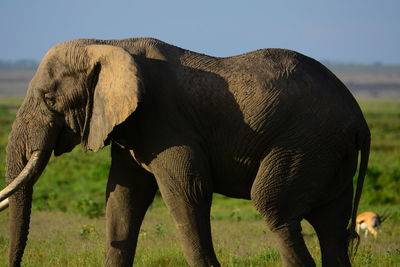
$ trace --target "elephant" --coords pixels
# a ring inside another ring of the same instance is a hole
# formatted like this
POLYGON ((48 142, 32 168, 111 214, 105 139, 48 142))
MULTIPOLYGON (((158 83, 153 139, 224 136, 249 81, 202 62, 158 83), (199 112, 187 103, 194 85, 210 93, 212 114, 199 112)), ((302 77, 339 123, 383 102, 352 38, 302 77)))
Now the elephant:
POLYGON ((152 38, 131 38, 118 40, 76 39, 56 44, 45 55, 29 85, 26 96, 18 111, 10 134, 6 154, 6 178, 9 185, 0 192, 0 201, 8 201, 10 210, 9 266, 20 266, 28 235, 33 187, 53 152, 56 157, 70 151, 79 143, 83 150, 97 151, 111 144, 111 164, 106 191, 106 233, 105 266, 132 266, 141 222, 158 189, 174 221, 186 260, 190 266, 220 266, 213 247, 210 220, 210 210, 213 193, 250 200, 275 238, 284 266, 316 266, 301 235, 301 222, 304 218, 313 226, 319 239, 323 266, 350 266, 349 247, 356 238, 355 219, 368 163, 370 144, 370 132, 359 105, 344 84, 321 63, 297 52, 285 49, 262 49, 231 57, 213 57, 180 48, 152 38), (353 186, 353 178, 359 165, 359 171, 355 190, 353 186))

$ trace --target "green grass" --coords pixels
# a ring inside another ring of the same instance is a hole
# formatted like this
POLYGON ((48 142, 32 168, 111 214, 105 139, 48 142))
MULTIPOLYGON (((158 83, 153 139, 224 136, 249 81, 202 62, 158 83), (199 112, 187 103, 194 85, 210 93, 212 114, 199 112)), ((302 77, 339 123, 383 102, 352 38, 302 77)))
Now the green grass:
MULTIPOLYGON (((72 152, 57 158, 52 157, 47 168, 35 186, 32 220, 28 244, 24 257, 24 266, 103 266, 105 229, 104 222, 104 194, 110 160, 108 148, 96 153, 82 153, 78 146, 72 152)), ((400 230, 398 226, 400 218, 400 100, 367 100, 360 103, 371 129, 372 139, 370 162, 359 210, 364 211, 369 210, 392 215, 383 225, 383 231, 376 241, 371 239, 361 240, 358 253, 354 261, 354 266, 400 266, 400 230)), ((211 213, 214 244, 217 255, 223 266, 280 266, 279 254, 274 247, 274 240, 249 201, 229 198, 215 194, 211 213)), ((157 197, 146 216, 141 232, 135 261, 138 266, 186 266, 174 226, 161 198, 157 197)), ((4 161, 7 139, 20 99, 0 99, 0 186, 4 186, 4 161)), ((8 237, 8 210, 0 214, 0 266, 6 266, 8 237)), ((312 255, 320 266, 318 243, 314 232, 308 224, 303 223, 303 233, 312 255)))
MULTIPOLYGON (((104 241, 105 229, 103 217, 91 219, 85 216, 54 211, 38 211, 33 213, 28 245, 24 257, 25 266, 102 266, 104 257, 104 241)), ((274 247, 274 241, 269 232, 262 221, 253 217, 253 212, 250 201, 237 202, 233 205, 229 200, 217 194, 212 212, 213 217, 221 213, 226 215, 221 218, 212 220, 213 237, 216 252, 222 266, 281 266, 278 252, 274 247), (232 208, 240 210, 238 213, 243 219, 232 219, 229 215, 232 208)), ((187 266, 184 259, 173 223, 161 199, 157 198, 147 214, 140 233, 136 259, 137 266, 187 266)), ((393 214, 383 226, 383 232, 379 235, 377 240, 362 238, 357 255, 354 261, 354 266, 398 266, 400 259, 399 240, 400 230, 398 223, 400 214, 396 206, 383 206, 387 211, 393 214)), ((8 239, 8 211, 0 215, 0 266, 6 266, 6 254, 8 239)), ((320 255, 318 243, 316 236, 310 225, 303 222, 303 233, 308 247, 318 265, 320 266, 320 255)), ((382 211, 381 207, 376 211, 382 211)))
POLYGON ((362 202, 370 204, 400 204, 400 113, 400 100, 370 100, 361 102, 361 106, 363 110, 370 128, 372 141, 371 144, 371 151, 369 165, 363 193, 362 202))

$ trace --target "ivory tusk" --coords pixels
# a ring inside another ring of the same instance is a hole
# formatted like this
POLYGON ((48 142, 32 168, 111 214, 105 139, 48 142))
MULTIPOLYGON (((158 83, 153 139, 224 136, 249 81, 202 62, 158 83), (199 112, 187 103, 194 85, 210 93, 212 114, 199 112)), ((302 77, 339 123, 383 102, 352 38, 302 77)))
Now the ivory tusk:
POLYGON ((0 212, 8 208, 9 204, 9 200, 8 198, 6 199, 1 202, 0 203, 0 212))
POLYGON ((26 165, 19 175, 5 188, 0 192, 0 203, 3 203, 6 199, 17 191, 22 185, 26 183, 33 178, 38 171, 38 166, 40 166, 45 159, 47 154, 40 151, 36 151, 32 153, 31 157, 26 165))

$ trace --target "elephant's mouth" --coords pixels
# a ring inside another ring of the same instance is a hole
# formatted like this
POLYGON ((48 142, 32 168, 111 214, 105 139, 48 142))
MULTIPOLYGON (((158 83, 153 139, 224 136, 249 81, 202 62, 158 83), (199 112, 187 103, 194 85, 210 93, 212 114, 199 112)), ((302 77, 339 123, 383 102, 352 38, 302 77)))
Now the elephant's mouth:
POLYGON ((48 154, 43 151, 36 151, 32 153, 32 154, 28 162, 24 168, 16 178, 5 188, 0 192, 0 211, 8 207, 8 202, 9 204, 8 198, 16 192, 20 187, 28 182, 36 179, 40 175, 44 165, 48 159, 48 154))

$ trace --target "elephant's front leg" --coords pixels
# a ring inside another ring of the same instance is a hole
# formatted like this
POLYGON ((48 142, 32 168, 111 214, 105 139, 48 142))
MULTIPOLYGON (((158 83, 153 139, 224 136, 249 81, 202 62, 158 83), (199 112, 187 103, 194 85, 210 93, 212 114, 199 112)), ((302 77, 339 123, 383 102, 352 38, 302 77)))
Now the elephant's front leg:
POLYGON ((220 266, 216 257, 212 243, 210 219, 210 209, 212 197, 212 185, 208 163, 200 152, 188 147, 181 146, 168 149, 159 156, 155 174, 163 199, 176 224, 182 247, 185 257, 190 266, 220 266))
POLYGON ((153 176, 141 168, 134 160, 128 150, 123 149, 113 143, 111 152, 112 156, 112 160, 107 189, 106 224, 107 228, 106 247, 106 266, 132 266, 135 253, 138 236, 141 224, 148 207, 153 201, 157 189, 157 185, 153 176))

